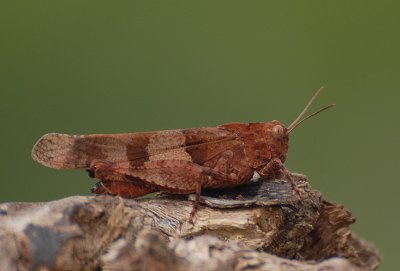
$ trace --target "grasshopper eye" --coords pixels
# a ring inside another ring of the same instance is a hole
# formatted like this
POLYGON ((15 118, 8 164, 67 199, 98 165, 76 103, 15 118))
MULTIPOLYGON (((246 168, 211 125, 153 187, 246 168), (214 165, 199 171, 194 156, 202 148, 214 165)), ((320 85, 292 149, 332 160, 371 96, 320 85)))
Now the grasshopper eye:
POLYGON ((284 134, 285 133, 284 128, 280 125, 275 125, 272 129, 272 136, 277 139, 281 138, 284 134))

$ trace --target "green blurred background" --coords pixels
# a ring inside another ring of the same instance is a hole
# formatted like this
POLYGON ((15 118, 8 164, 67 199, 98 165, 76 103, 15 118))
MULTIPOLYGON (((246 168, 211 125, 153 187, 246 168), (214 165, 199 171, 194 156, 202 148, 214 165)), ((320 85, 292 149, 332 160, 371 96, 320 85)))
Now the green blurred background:
POLYGON ((330 199, 348 207, 358 219, 353 228, 357 233, 377 246, 385 257, 380 270, 395 270, 400 240, 399 192, 400 184, 397 171, 399 164, 399 147, 400 3, 396 1, 116 1, 3 1, 0 5, 0 74, 1 166, 0 201, 45 201, 73 195, 87 195, 94 182, 82 171, 59 171, 46 168, 34 163, 30 157, 31 148, 40 136, 49 132, 72 133, 114 133, 209 126, 230 122, 253 122, 277 119, 289 124, 320 85, 327 86, 313 110, 334 101, 337 107, 306 123, 292 134, 287 165, 290 171, 307 173, 312 185, 330 199))

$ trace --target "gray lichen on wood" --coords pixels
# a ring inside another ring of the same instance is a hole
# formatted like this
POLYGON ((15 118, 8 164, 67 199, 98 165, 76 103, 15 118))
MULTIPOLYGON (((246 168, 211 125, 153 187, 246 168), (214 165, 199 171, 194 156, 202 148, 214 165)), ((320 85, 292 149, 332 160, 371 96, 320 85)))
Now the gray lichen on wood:
POLYGON ((204 192, 202 202, 192 224, 188 222, 193 203, 185 197, 162 195, 155 198, 135 200, 109 196, 72 197, 45 203, 4 203, 0 205, 0 270, 92 270, 97 269, 110 270, 375 270, 379 264, 380 256, 372 246, 358 238, 349 230, 349 225, 355 222, 354 217, 343 206, 332 203, 322 198, 319 192, 312 189, 303 175, 292 174, 301 190, 302 199, 298 200, 285 180, 261 181, 231 190, 204 192))

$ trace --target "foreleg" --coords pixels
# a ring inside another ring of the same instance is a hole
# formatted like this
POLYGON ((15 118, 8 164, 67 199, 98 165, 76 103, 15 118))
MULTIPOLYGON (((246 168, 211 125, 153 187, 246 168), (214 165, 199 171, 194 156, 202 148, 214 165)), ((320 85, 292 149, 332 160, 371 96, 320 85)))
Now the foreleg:
POLYGON ((257 172, 261 175, 259 176, 269 179, 278 179, 285 178, 289 183, 292 186, 293 190, 297 196, 301 199, 302 197, 300 191, 290 173, 283 164, 280 159, 276 158, 274 159, 273 159, 265 166, 260 170, 257 172))

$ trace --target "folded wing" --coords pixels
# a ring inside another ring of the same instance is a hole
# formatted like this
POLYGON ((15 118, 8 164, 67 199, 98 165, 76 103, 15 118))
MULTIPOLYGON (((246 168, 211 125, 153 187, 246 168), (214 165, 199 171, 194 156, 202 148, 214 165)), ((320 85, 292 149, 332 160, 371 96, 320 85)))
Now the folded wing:
POLYGON ((236 144, 241 144, 238 135, 222 128, 214 127, 200 128, 178 130, 170 130, 154 132, 149 132, 113 134, 73 135, 53 133, 47 134, 38 140, 32 151, 32 156, 34 160, 46 166, 59 169, 68 169, 89 168, 92 161, 97 160, 107 161, 114 164, 120 164, 126 166, 127 162, 132 167, 138 167, 143 165, 146 161, 165 160, 180 160, 189 161, 200 164, 214 157, 225 150, 236 144))

